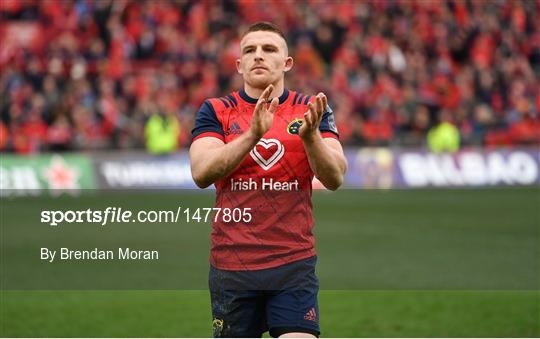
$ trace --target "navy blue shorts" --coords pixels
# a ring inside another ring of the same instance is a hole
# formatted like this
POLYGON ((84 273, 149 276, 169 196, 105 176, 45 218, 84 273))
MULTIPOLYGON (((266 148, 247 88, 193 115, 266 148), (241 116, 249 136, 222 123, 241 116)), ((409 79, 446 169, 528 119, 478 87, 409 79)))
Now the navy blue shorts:
POLYGON ((320 335, 319 320, 319 313, 317 297, 319 285, 318 280, 315 274, 316 257, 311 257, 274 268, 250 271, 229 271, 210 267, 209 280, 213 322, 213 337, 261 337, 264 332, 268 331, 272 337, 277 337, 285 333, 294 332, 310 333, 316 336, 320 335))

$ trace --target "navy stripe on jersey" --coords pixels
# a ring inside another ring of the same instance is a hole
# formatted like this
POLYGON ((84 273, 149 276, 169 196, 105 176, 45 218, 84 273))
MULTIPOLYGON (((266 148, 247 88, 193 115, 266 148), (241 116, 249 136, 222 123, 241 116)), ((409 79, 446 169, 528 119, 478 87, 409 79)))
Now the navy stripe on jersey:
POLYGON ((307 104, 311 98, 311 96, 307 96, 303 103, 304 105, 308 105, 307 104))
POLYGON ((238 103, 237 102, 236 97, 235 99, 233 95, 227 95, 227 98, 231 101, 232 101, 233 104, 231 105, 234 107, 236 107, 238 103))
POLYGON ((300 93, 296 92, 292 102, 294 106, 296 103, 296 101, 299 94, 300 93))
POLYGON ((301 103, 303 98, 305 95, 304 94, 300 94, 300 96, 299 96, 297 104, 300 104, 301 103))
POLYGON ((210 132, 217 133, 224 137, 224 132, 221 124, 217 117, 216 113, 213 107, 207 99, 202 105, 197 113, 194 127, 192 131, 192 139, 203 133, 210 132))
POLYGON ((223 98, 219 98, 220 102, 221 100, 222 102, 225 106, 226 108, 230 108, 229 107, 228 101, 223 98))
POLYGON ((229 106, 234 107, 234 103, 227 97, 225 98, 224 99, 231 105, 229 106))

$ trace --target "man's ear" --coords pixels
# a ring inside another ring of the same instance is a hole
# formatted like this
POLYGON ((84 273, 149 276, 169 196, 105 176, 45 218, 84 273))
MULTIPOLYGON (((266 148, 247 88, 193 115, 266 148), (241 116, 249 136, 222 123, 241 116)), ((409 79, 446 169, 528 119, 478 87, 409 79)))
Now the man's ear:
POLYGON ((237 71, 239 74, 243 74, 243 71, 241 70, 240 63, 240 59, 237 59, 236 61, 236 65, 237 71))
POLYGON ((293 58, 289 56, 288 56, 285 61, 284 73, 285 72, 287 72, 292 69, 294 62, 293 58))

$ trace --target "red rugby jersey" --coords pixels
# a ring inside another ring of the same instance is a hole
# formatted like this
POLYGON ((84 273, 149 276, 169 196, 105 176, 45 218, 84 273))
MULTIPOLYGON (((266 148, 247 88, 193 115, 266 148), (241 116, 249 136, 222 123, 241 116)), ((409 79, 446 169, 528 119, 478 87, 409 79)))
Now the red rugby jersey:
MULTIPOLYGON (((245 158, 234 172, 215 183, 216 191, 216 207, 233 211, 233 220, 226 222, 221 216, 213 225, 211 235, 211 246, 210 263, 215 267, 226 270, 254 270, 274 267, 315 255, 315 243, 312 231, 313 222, 311 197, 313 173, 310 167, 298 130, 303 114, 308 110, 307 103, 316 98, 289 90, 285 90, 279 99, 279 105, 276 111, 272 127, 245 158), (246 208, 250 208, 251 220, 246 216, 240 220, 239 216, 246 208)), ((197 114, 195 125, 192 134, 193 140, 203 137, 215 137, 226 143, 230 142, 249 129, 257 99, 249 97, 243 90, 221 98, 208 99, 203 104, 197 114)), ((339 138, 332 110, 327 106, 320 128, 323 137, 339 138)))

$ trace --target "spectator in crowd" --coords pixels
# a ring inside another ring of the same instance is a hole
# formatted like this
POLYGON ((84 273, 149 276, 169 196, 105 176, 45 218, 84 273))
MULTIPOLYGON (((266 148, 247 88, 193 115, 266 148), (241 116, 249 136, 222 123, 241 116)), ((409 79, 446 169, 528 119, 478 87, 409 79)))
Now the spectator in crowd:
POLYGON ((156 112, 152 114, 146 123, 144 131, 146 142, 146 149, 153 154, 167 154, 172 153, 177 150, 178 144, 178 136, 180 127, 176 118, 172 113, 168 112, 161 108, 156 108, 156 112))
POLYGON ((450 113, 446 110, 442 110, 439 115, 439 123, 430 129, 427 135, 427 143, 430 151, 435 153, 448 152, 455 152, 459 150, 460 144, 460 136, 459 131, 455 125, 451 123, 451 118, 450 113))
POLYGON ((429 1, 300 1, 288 4, 288 10, 284 13, 281 0, 259 2, 246 0, 212 2, 165 0, 96 0, 28 1, 9 0, 0 5, 0 115, 7 135, 4 150, 22 153, 61 150, 145 148, 144 127, 152 113, 145 106, 157 96, 166 96, 180 125, 179 146, 187 146, 196 110, 204 98, 228 93, 241 84, 232 63, 238 56, 238 33, 255 20, 273 21, 286 31, 292 54, 301 65, 288 80, 292 87, 307 93, 325 92, 334 106, 343 143, 361 145, 422 146, 438 111, 447 110, 460 134, 462 146, 537 145, 540 141, 540 39, 540 2, 526 0, 433 2, 429 1))
POLYGON ((1 121, 0 122, 0 151, 3 151, 7 149, 8 145, 8 132, 9 132, 5 124, 1 121))

